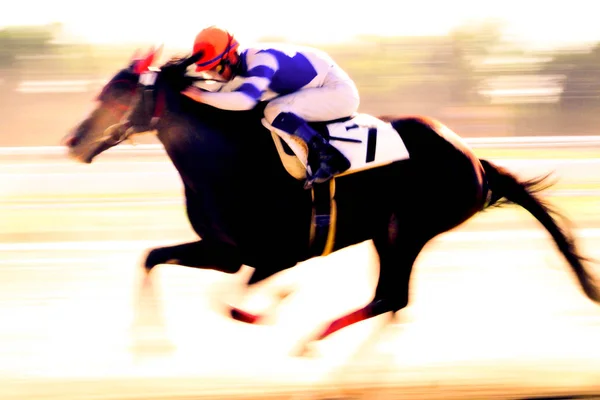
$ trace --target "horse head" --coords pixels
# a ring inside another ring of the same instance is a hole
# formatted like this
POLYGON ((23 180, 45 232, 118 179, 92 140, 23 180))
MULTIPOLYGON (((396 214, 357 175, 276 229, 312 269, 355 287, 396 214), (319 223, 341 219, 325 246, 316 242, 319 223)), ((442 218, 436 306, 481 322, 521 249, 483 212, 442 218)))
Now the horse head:
POLYGON ((157 52, 151 50, 145 57, 132 61, 130 65, 117 73, 105 86, 98 97, 95 109, 69 133, 64 141, 70 157, 88 164, 97 156, 134 135, 154 132, 186 184, 197 189, 203 185, 227 182, 233 186, 256 185, 263 186, 273 179, 277 179, 280 185, 302 186, 285 171, 270 133, 261 123, 265 101, 248 111, 234 111, 220 109, 207 104, 199 103, 182 94, 182 90, 198 81, 204 79, 186 74, 188 68, 202 56, 200 52, 187 57, 173 59, 158 68, 150 68, 157 52), (256 175, 262 178, 255 182, 256 175))
POLYGON ((129 112, 138 92, 138 82, 142 73, 149 70, 150 66, 156 59, 161 49, 150 49, 144 57, 138 57, 136 52, 130 61, 129 65, 116 73, 102 89, 96 99, 97 104, 91 112, 69 132, 63 140, 64 145, 68 148, 69 156, 81 162, 90 163, 98 155, 125 140, 132 132, 126 134, 116 131, 111 134, 107 134, 107 128, 119 123, 129 112))

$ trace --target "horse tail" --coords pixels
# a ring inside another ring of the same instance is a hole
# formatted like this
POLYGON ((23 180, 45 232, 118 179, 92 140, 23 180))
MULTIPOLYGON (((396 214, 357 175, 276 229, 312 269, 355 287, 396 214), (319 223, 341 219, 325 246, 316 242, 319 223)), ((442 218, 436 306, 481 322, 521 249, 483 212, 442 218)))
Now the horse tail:
POLYGON ((488 161, 481 159, 480 161, 484 169, 488 182, 490 194, 488 203, 486 207, 498 207, 505 204, 514 203, 524 208, 540 222, 550 234, 558 248, 570 265, 587 297, 596 302, 600 303, 600 289, 596 285, 592 276, 582 263, 588 260, 579 253, 573 233, 567 225, 568 220, 556 210, 536 194, 554 185, 546 181, 550 175, 538 177, 525 181, 520 180, 511 172, 488 161), (560 225, 558 219, 562 219, 564 224, 560 225))

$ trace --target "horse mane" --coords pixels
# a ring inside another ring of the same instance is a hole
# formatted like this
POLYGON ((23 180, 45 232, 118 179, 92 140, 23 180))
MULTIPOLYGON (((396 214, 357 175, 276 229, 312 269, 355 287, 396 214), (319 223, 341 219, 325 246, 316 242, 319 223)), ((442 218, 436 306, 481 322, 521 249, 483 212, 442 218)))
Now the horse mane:
MULTIPOLYGON (((168 59, 160 68, 162 69, 166 69, 173 66, 181 65, 182 62, 186 60, 190 56, 184 55, 180 56, 176 55, 168 59)), ((182 75, 176 78, 181 79, 181 80, 178 84, 180 83, 186 86, 188 86, 199 80, 203 80, 203 78, 196 77, 187 75, 185 70, 182 70, 182 75)))
POLYGON ((178 56, 180 55, 174 55, 163 64, 164 65, 172 65, 181 62, 189 57, 188 55, 184 55, 178 56))
MULTIPOLYGON (((205 81, 206 79, 202 77, 192 76, 186 74, 186 70, 181 69, 181 75, 168 74, 167 78, 164 82, 170 89, 171 93, 168 97, 171 110, 177 113, 181 113, 190 116, 195 116, 200 118, 209 125, 216 124, 223 127, 223 134, 227 134, 227 130, 237 133, 241 127, 247 128, 262 129, 261 120, 266 102, 260 102, 253 109, 238 111, 220 109, 209 105, 197 102, 182 95, 176 95, 179 91, 199 81, 205 81)), ((175 55, 165 62, 159 69, 172 67, 176 67, 189 58, 189 55, 179 56, 175 55)))

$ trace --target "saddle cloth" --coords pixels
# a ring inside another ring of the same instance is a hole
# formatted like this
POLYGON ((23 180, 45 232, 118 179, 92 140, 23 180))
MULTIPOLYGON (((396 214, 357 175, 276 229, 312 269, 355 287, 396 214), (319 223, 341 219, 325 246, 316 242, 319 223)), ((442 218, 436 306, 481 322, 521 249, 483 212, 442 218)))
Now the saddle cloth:
MULTIPOLYGON (((340 122, 310 123, 314 127, 326 127, 318 131, 330 140, 330 144, 336 148, 350 161, 351 165, 349 169, 338 176, 342 176, 410 158, 408 152, 400 136, 391 124, 370 115, 359 113, 346 120, 340 122)), ((301 139, 273 127, 263 118, 262 123, 271 133, 284 167, 290 175, 299 180, 306 179, 306 171, 308 147, 301 139)))

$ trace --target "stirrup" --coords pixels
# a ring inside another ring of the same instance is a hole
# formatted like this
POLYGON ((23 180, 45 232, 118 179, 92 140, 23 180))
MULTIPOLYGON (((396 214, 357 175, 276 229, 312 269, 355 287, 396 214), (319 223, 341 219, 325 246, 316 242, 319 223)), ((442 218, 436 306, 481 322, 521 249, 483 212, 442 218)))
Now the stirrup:
POLYGON ((306 170, 306 177, 305 179, 303 188, 306 190, 308 190, 312 188, 314 183, 314 177, 312 171, 312 167, 311 169, 310 165, 307 165, 306 170))
POLYGON ((307 177, 304 184, 304 189, 311 189, 314 185, 316 183, 323 183, 328 181, 337 175, 345 171, 345 170, 335 172, 330 174, 330 176, 325 179, 322 179, 317 182, 317 173, 313 174, 309 167, 307 170, 307 177))

